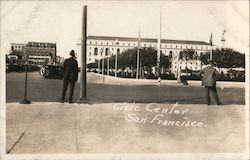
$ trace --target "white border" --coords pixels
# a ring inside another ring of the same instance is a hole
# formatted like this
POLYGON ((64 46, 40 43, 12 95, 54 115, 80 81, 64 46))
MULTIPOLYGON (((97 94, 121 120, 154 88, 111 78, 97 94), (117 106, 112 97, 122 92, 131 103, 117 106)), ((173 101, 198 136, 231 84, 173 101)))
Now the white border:
MULTIPOLYGON (((5 122, 6 116, 6 85, 5 62, 5 54, 1 53, 0 58, 0 83, 1 87, 0 92, 0 120, 1 124, 0 129, 1 130, 0 135, 0 144, 1 148, 0 153, 1 153, 0 158, 8 160, 29 159, 59 159, 76 159, 74 160, 83 159, 110 159, 115 160, 128 159, 132 160, 141 159, 152 159, 156 160, 168 159, 174 160, 178 159, 182 160, 193 159, 201 160, 199 159, 212 159, 231 160, 233 159, 238 160, 242 159, 246 160, 250 159, 249 154, 249 98, 249 94, 250 90, 249 85, 249 60, 250 62, 249 50, 247 55, 246 53, 246 71, 245 94, 246 92, 245 99, 246 106, 245 109, 245 142, 246 148, 245 153, 183 153, 161 154, 6 154, 6 141, 5 136, 6 138, 6 120, 5 122)), ((0 47, 2 47, 2 42, 1 38, 2 30, 0 32, 0 47)), ((0 11, 2 5, 0 0, 0 11)), ((0 29, 1 29, 1 18, 0 20, 0 29)), ((99 1, 95 1, 98 3, 99 1)), ((86 1, 92 1, 88 0, 86 1)))

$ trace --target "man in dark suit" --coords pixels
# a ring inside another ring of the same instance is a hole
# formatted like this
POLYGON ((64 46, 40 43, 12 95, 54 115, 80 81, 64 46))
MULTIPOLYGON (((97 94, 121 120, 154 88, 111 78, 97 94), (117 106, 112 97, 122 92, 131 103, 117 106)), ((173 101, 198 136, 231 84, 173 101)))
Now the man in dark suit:
POLYGON ((202 78, 202 86, 206 87, 205 88, 206 93, 206 97, 207 105, 210 105, 210 90, 211 90, 215 99, 217 105, 219 105, 221 104, 219 100, 218 93, 217 95, 216 82, 218 75, 219 77, 219 73, 213 66, 213 62, 210 58, 208 61, 209 62, 209 66, 206 67, 199 72, 199 75, 203 75, 202 78))
POLYGON ((70 85, 70 90, 69 99, 69 103, 73 103, 73 101, 72 101, 74 89, 75 83, 77 81, 78 77, 78 63, 76 59, 74 50, 71 50, 70 55, 71 57, 65 60, 63 66, 64 71, 63 84, 63 88, 60 102, 64 103, 65 96, 67 89, 69 83, 70 85))

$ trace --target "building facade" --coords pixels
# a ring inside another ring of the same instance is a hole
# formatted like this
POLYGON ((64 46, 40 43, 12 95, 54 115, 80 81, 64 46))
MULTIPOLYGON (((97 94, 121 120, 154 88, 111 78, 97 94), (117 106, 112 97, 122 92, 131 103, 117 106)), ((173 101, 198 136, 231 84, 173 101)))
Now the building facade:
POLYGON ((33 65, 40 66, 44 65, 49 64, 51 65, 56 63, 57 56, 56 53, 56 45, 55 43, 51 43, 33 42, 29 42, 25 45, 24 50, 24 54, 28 56, 28 58, 29 64, 33 65))
MULTIPOLYGON (((179 58, 181 52, 186 49, 194 49, 198 57, 199 56, 205 53, 210 52, 211 48, 210 44, 203 41, 176 40, 162 39, 161 42, 161 52, 167 56, 171 55, 172 59, 171 60, 171 64, 170 71, 176 75, 182 70, 186 69, 186 67, 191 70, 196 71, 202 69, 202 62, 198 59, 187 61, 180 59, 179 58)), ((120 37, 95 36, 87 36, 87 63, 94 63, 96 60, 104 58, 117 54, 119 54, 128 49, 138 47, 138 38, 120 37)), ((152 47, 157 50, 157 39, 144 38, 140 38, 140 47, 146 47, 144 48, 152 47)))
POLYGON ((18 59, 23 59, 23 50, 25 46, 25 44, 21 43, 11 43, 11 46, 10 55, 14 55, 18 57, 18 59))

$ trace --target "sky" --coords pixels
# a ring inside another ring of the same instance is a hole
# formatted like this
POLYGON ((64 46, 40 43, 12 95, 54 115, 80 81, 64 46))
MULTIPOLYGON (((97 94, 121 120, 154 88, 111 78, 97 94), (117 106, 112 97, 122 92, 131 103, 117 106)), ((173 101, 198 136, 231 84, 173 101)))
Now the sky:
POLYGON ((161 38, 166 39, 209 41, 211 33, 213 34, 213 43, 219 47, 221 45, 220 41, 223 30, 226 30, 225 36, 226 42, 226 46, 247 54, 249 53, 249 1, 240 1, 1 1, 1 54, 7 54, 10 48, 10 43, 26 43, 30 41, 39 42, 46 42, 57 43, 58 56, 69 57, 69 51, 73 49, 79 52, 80 47, 76 45, 80 43, 82 22, 82 9, 85 4, 88 8, 87 21, 87 35, 115 36, 134 37, 138 37, 139 28, 142 38, 158 38, 160 25, 160 11, 162 8, 162 29, 161 38))

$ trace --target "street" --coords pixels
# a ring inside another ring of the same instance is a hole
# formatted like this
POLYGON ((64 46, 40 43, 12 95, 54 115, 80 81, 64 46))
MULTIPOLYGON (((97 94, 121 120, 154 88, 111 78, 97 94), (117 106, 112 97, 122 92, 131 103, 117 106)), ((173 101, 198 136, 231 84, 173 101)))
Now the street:
MULTIPOLYGON (((157 83, 150 85, 137 84, 135 85, 130 85, 99 83, 103 80, 100 76, 96 76, 96 74, 88 73, 87 76, 87 98, 89 103, 93 103, 130 102, 146 103, 155 102, 161 103, 168 102, 172 103, 197 104, 205 104, 205 97, 204 88, 199 85, 193 86, 184 86, 176 83, 176 81, 172 81, 170 86, 169 84, 158 86, 157 83)), ((27 96, 30 101, 35 102, 55 102, 59 100, 61 95, 62 85, 62 80, 54 79, 45 79, 37 72, 28 72, 28 91, 27 96)), ((24 81, 25 73, 13 73, 15 72, 6 74, 6 102, 18 102, 22 100, 24 96, 24 81)), ((238 104, 245 105, 245 93, 244 88, 238 88, 231 85, 235 88, 226 87, 222 89, 217 87, 219 96, 223 104, 238 104)), ((76 101, 79 95, 79 83, 77 83, 75 87, 74 96, 74 101, 76 101)), ((67 98, 68 93, 67 91, 66 98, 67 98)), ((127 81, 124 78, 123 81, 127 81)))
MULTIPOLYGON (((62 85, 62 81, 54 79, 43 79, 37 72, 29 73, 28 90, 28 98, 33 103, 28 105, 18 103, 23 98, 24 82, 24 73, 11 73, 6 75, 7 85, 6 126, 6 153, 12 154, 25 153, 29 154, 46 153, 162 153, 240 153, 244 152, 245 144, 245 131, 244 127, 245 123, 244 88, 229 88, 219 89, 219 94, 224 105, 218 106, 214 105, 206 106, 203 92, 203 88, 197 85, 183 86, 172 82, 159 86, 157 84, 137 85, 125 85, 112 81, 113 84, 102 84, 102 77, 96 74, 88 73, 87 78, 88 82, 88 104, 63 104, 56 102, 60 97, 62 85)), ((78 97, 79 89, 79 83, 76 87, 75 97, 78 97)), ((238 157, 235 159, 240 159, 243 157, 238 157)))

